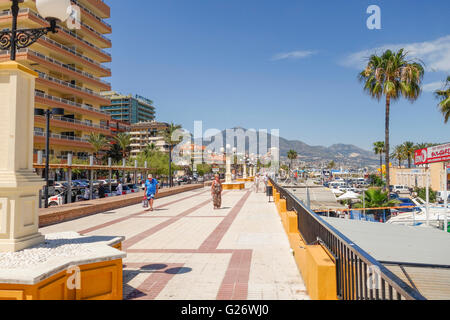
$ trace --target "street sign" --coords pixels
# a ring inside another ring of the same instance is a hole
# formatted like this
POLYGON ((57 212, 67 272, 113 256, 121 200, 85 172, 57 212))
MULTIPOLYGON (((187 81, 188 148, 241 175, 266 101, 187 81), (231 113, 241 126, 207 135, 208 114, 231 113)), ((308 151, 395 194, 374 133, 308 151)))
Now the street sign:
POLYGON ((443 145, 422 149, 415 151, 415 164, 418 165, 436 163, 441 162, 450 161, 450 144, 443 145))

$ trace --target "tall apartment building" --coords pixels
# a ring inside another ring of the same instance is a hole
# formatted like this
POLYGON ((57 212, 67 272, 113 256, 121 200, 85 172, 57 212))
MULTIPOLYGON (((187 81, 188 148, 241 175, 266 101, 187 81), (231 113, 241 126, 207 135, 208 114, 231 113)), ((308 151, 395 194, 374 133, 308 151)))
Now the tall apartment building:
MULTIPOLYGON (((80 29, 70 30, 65 23, 58 24, 61 28, 57 34, 50 33, 41 38, 29 48, 21 49, 17 52, 17 61, 36 71, 39 75, 36 81, 35 107, 41 109, 64 108, 65 114, 62 118, 51 119, 50 154, 58 158, 65 158, 70 151, 76 157, 85 157, 93 150, 86 139, 92 131, 108 136, 111 134, 109 123, 112 117, 106 112, 101 110, 100 106, 109 104, 109 100, 100 94, 103 91, 111 91, 111 85, 101 78, 111 76, 111 70, 102 64, 111 61, 111 55, 104 50, 111 47, 111 42, 104 34, 112 33, 112 28, 104 19, 110 17, 110 8, 103 0, 72 0, 72 4, 77 5, 80 9, 81 16, 80 29)), ((34 0, 25 0, 20 6, 18 21, 18 28, 39 28, 48 26, 47 22, 38 13, 34 0)), ((34 152, 45 149, 45 117, 35 116, 34 141, 34 152)), ((11 0, 0 0, 0 29, 11 29, 12 19, 10 10, 11 0)), ((9 52, 0 52, 0 61, 9 60, 9 52)))
POLYGON ((102 106, 102 110, 109 112, 113 120, 118 120, 132 124, 152 121, 155 119, 155 109, 151 100, 138 95, 123 95, 112 90, 111 92, 103 92, 102 95, 106 98, 111 101, 111 104, 102 106))
POLYGON ((143 122, 132 124, 131 129, 131 156, 137 156, 141 152, 149 145, 153 143, 157 149, 164 152, 168 152, 169 149, 165 142, 164 137, 162 132, 166 130, 170 124, 153 121, 149 122, 143 122))

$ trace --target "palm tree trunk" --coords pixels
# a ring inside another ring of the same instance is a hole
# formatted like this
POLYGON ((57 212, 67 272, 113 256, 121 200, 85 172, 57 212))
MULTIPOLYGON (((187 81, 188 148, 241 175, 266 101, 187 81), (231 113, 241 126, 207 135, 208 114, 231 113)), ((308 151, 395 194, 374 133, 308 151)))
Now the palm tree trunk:
POLYGON ((408 168, 411 168, 411 157, 412 156, 408 155, 408 168))
POLYGON ((383 153, 381 150, 380 155, 380 177, 382 181, 383 179, 383 153))
MULTIPOLYGON (((386 105, 385 126, 385 152, 386 174, 386 187, 389 192, 390 180, 390 149, 389 131, 390 117, 390 107, 391 99, 389 95, 386 98, 386 105)), ((388 197, 390 200, 389 194, 388 192, 388 197)))

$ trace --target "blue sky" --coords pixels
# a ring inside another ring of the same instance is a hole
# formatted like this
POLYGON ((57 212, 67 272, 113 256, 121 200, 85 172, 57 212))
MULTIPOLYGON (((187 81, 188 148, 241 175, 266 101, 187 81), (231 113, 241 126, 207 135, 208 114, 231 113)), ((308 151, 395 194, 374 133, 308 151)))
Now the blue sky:
POLYGON ((144 95, 154 100, 157 111, 157 120, 178 123, 192 131, 194 120, 202 120, 205 128, 223 129, 236 126, 259 129, 279 128, 281 137, 301 140, 311 145, 354 144, 369 150, 374 141, 384 139, 384 103, 373 100, 364 93, 356 77, 370 52, 378 52, 386 46, 394 48, 406 47, 413 58, 420 58, 426 63, 427 71, 424 81, 426 90, 415 104, 404 101, 397 102, 392 106, 391 123, 391 140, 394 145, 407 140, 418 142, 444 142, 450 140, 450 124, 445 125, 432 92, 450 73, 450 24, 448 19, 450 0, 425 1, 421 0, 372 1, 356 0, 334 1, 278 0, 135 0, 131 1, 109 0, 112 16, 109 20, 113 27, 112 72, 111 82, 115 91, 144 95), (366 27, 367 7, 373 3, 381 7, 382 30, 370 30, 366 27))

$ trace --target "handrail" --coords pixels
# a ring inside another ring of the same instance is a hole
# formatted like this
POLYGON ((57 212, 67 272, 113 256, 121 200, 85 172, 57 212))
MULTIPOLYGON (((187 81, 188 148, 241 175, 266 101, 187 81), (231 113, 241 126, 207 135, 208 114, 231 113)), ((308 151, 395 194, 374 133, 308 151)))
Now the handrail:
MULTIPOLYGON (((89 143, 89 140, 87 139, 82 138, 73 136, 68 136, 50 133, 50 138, 52 138, 64 140, 75 141, 80 142, 89 143)), ((36 130, 34 130, 34 135, 37 136, 46 137, 46 134, 47 133, 36 130)))
MULTIPOLYGON (((91 43, 81 38, 73 32, 67 29, 63 26, 59 25, 60 29, 58 29, 66 33, 80 41, 81 41, 93 48, 110 57, 111 57, 111 54, 91 43)), ((18 11, 21 13, 29 13, 43 21, 46 21, 43 17, 29 8, 23 8, 18 11)), ((8 16, 12 15, 10 10, 5 10, 7 11, 0 12, 0 17, 3 16, 8 16)), ((89 58, 84 56, 87 61, 92 60, 90 62, 99 64, 98 63, 89 58)), ((109 68, 103 67, 107 69, 109 68)), ((101 66, 103 65, 98 64, 101 66)))
POLYGON ((35 70, 38 74, 39 78, 47 80, 53 82, 84 92, 92 95, 102 99, 106 99, 104 97, 88 88, 83 88, 65 81, 52 77, 42 72, 35 70))
POLYGON ((390 300, 394 299, 394 289, 397 294, 395 299, 420 300, 426 300, 420 293, 409 286, 392 272, 347 237, 310 209, 299 199, 293 194, 276 183, 273 179, 269 178, 269 180, 274 187, 286 201, 286 207, 288 211, 295 211, 298 216, 298 226, 301 236, 307 244, 322 242, 331 253, 337 257, 336 265, 337 273, 337 293, 339 298, 346 300, 358 300, 362 299, 369 300, 379 299, 381 293, 381 299, 386 299, 387 295, 390 300), (381 279, 381 288, 373 288, 369 287, 367 282, 369 273, 376 272, 381 279))
POLYGON ((57 65, 61 67, 80 74, 81 75, 110 86, 112 85, 109 82, 105 81, 100 78, 96 77, 91 74, 81 70, 75 67, 70 66, 52 58, 46 56, 40 53, 30 49, 26 48, 24 49, 19 49, 19 52, 24 53, 30 53, 40 58, 57 65))
MULTIPOLYGON (((110 128, 106 126, 94 124, 87 121, 82 121, 77 119, 73 119, 64 117, 60 117, 53 119, 54 120, 77 124, 87 126, 94 128, 105 130, 109 130, 110 128)), ((42 116, 36 116, 42 118, 46 119, 42 116)))
POLYGON ((109 113, 100 109, 97 109, 87 105, 75 102, 65 99, 45 94, 38 91, 35 91, 35 96, 55 101, 73 106, 85 109, 91 111, 99 113, 106 115, 109 115, 109 113))

